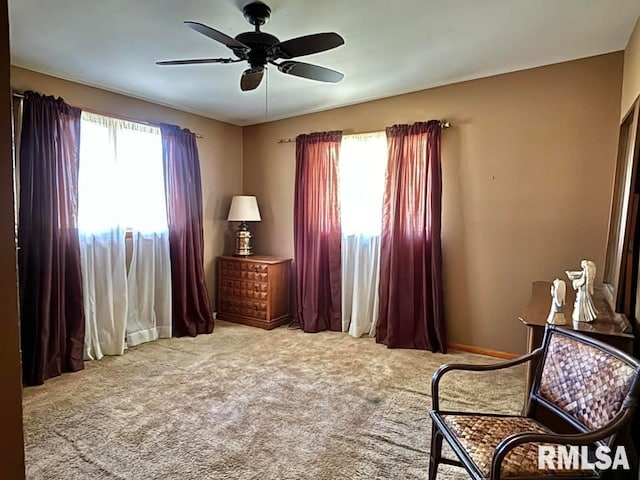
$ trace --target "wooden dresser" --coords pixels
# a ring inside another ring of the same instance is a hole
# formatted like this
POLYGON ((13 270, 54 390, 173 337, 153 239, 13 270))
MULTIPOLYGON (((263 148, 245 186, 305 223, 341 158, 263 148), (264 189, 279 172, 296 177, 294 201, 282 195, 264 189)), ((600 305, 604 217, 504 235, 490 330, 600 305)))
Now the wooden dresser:
POLYGON ((219 319, 267 329, 272 329, 290 321, 290 279, 291 259, 263 256, 240 257, 222 256, 218 258, 217 307, 217 318, 219 319))

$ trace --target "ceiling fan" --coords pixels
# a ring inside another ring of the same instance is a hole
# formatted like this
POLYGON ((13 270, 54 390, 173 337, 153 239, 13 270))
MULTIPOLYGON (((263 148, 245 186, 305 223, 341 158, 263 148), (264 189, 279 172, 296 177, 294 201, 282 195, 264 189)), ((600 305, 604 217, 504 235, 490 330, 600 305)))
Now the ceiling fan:
POLYGON ((218 58, 160 61, 156 65, 181 65, 248 62, 250 67, 243 72, 240 82, 241 91, 253 90, 258 87, 263 77, 266 65, 271 64, 277 67, 282 73, 319 81, 335 83, 343 79, 344 75, 334 70, 320 66, 291 60, 293 58, 321 52, 335 48, 344 44, 344 40, 338 33, 318 33, 295 38, 282 42, 276 37, 259 29, 270 18, 271 10, 269 6, 259 1, 255 1, 243 7, 244 18, 255 27, 255 31, 241 33, 234 38, 201 23, 189 21, 184 22, 189 28, 223 44, 231 50, 236 58, 218 58))

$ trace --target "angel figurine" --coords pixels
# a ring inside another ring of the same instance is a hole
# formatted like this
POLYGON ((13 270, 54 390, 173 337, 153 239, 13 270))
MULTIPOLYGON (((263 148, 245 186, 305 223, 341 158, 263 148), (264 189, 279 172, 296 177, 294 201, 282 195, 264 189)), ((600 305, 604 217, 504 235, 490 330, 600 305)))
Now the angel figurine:
POLYGON ((593 261, 583 260, 581 262, 582 271, 566 271, 567 276, 572 282, 573 289, 577 291, 572 316, 573 320, 579 322, 593 322, 596 318, 598 312, 596 310, 592 300, 592 296, 594 292, 594 286, 596 271, 596 267, 593 261))
POLYGON ((552 302, 550 311, 547 319, 547 323, 555 325, 565 325, 567 322, 562 310, 565 303, 566 289, 566 283, 562 280, 556 278, 553 283, 551 289, 552 302))

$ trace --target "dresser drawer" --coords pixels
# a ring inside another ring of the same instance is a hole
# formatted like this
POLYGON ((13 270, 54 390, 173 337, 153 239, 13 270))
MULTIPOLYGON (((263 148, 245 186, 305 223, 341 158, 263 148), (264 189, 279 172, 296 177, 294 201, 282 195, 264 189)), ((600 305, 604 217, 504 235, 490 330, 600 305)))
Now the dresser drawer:
POLYGON ((224 313, 228 313, 262 319, 266 319, 267 315, 267 306, 266 302, 255 301, 230 297, 226 297, 220 301, 220 311, 224 313))
POLYGON ((248 299, 240 298, 231 298, 227 298, 223 300, 225 302, 229 305, 239 308, 246 308, 253 309, 261 311, 267 311, 267 303, 265 302, 257 301, 248 299))
POLYGON ((266 283, 268 280, 268 265, 256 264, 252 264, 230 261, 222 261, 220 268, 222 277, 232 278, 254 282, 266 283))
POLYGON ((259 273, 268 273, 268 264, 266 264, 255 262, 246 262, 231 260, 222 260, 220 263, 220 267, 224 270, 239 271, 243 271, 259 273))
POLYGON ((227 289, 240 290, 243 292, 268 293, 268 286, 266 282, 257 282, 233 278, 222 275, 220 278, 220 288, 227 289))
POLYGON ((220 262, 220 267, 224 270, 226 269, 236 271, 247 271, 259 273, 268 273, 268 264, 261 263, 237 260, 228 260, 222 259, 220 262))
POLYGON ((268 299, 268 291, 261 291, 257 289, 250 289, 236 288, 222 285, 220 288, 220 291, 223 297, 233 297, 244 298, 254 300, 258 300, 266 302, 268 299))

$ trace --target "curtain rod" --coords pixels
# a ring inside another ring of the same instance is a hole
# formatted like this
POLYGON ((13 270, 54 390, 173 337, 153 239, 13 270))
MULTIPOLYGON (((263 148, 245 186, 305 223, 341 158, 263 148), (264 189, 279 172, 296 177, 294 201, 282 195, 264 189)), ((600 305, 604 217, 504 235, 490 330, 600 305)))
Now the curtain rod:
MULTIPOLYGON (((295 143, 297 139, 293 138, 286 138, 278 140, 277 144, 295 143)), ((446 120, 441 120, 440 125, 442 129, 446 129, 451 127, 451 123, 446 120)), ((377 133, 380 131, 372 132, 350 132, 348 131, 344 133, 347 135, 365 134, 372 133, 377 133)))
MULTIPOLYGON (((82 110, 99 115, 107 116, 121 120, 142 124, 154 127, 159 127, 161 126, 157 123, 126 117, 103 112, 88 108, 81 108, 82 110)), ((12 91, 12 97, 20 99, 24 99, 24 94, 19 91, 12 91)), ((196 138, 201 139, 205 137, 200 134, 194 132, 196 138)))

